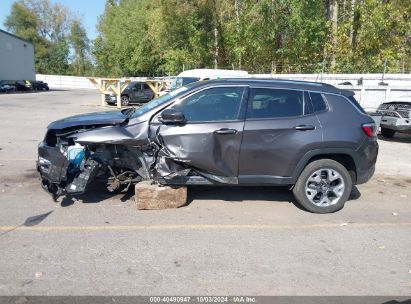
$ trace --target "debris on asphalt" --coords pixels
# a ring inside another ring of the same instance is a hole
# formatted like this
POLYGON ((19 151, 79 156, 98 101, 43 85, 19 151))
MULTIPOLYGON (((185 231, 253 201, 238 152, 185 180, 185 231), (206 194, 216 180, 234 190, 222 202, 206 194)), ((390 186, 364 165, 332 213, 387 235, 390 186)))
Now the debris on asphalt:
POLYGON ((385 246, 380 246, 377 248, 381 249, 385 249, 385 246))
POLYGON ((378 179, 378 182, 385 182, 385 180, 383 179, 378 179))
POLYGON ((397 216, 399 214, 395 212, 392 212, 393 217, 394 216, 397 216))
POLYGON ((36 272, 35 275, 36 278, 38 278, 42 277, 43 273, 41 272, 36 272))
POLYGON ((347 223, 344 223, 340 224, 340 227, 347 226, 349 224, 347 223))

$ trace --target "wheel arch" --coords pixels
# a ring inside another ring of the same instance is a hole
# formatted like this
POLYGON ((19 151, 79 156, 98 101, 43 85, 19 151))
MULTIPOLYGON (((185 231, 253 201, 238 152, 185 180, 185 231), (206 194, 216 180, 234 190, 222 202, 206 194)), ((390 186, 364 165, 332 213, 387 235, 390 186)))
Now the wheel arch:
POLYGON ((352 150, 343 148, 330 148, 328 149, 322 149, 314 150, 307 152, 299 162, 296 167, 293 173, 293 179, 297 180, 301 173, 307 165, 317 160, 322 159, 331 159, 339 163, 345 167, 349 173, 351 177, 354 185, 356 183, 357 177, 357 162, 355 153, 352 150))

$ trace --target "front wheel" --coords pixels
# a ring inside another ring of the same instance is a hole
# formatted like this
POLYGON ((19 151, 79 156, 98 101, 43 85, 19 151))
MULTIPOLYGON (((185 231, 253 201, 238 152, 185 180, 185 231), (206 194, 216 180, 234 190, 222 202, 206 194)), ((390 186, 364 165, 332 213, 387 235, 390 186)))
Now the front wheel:
POLYGON ((383 137, 389 138, 393 138, 396 132, 393 130, 385 128, 381 128, 381 133, 383 137))
POLYGON ((350 195, 352 187, 352 180, 350 174, 344 166, 334 160, 328 159, 322 159, 313 162, 306 166, 300 175, 293 189, 294 196, 303 207, 309 211, 316 213, 331 213, 340 210, 348 199, 350 195))

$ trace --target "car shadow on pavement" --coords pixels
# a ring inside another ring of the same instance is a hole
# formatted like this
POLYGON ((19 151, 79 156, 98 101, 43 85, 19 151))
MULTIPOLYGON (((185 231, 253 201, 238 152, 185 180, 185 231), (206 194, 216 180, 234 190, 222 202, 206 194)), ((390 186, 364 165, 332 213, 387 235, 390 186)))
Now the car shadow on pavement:
MULTIPOLYGON (((212 187, 196 186, 192 186, 188 188, 188 201, 186 206, 193 202, 195 200, 221 200, 236 203, 248 201, 254 202, 259 201, 286 202, 290 203, 302 210, 306 211, 296 200, 291 190, 287 187, 266 187, 226 186, 222 187, 216 186, 212 187)), ((353 186, 350 196, 347 203, 349 203, 360 198, 361 194, 357 187, 353 186)))
MULTIPOLYGON (((195 200, 217 200, 237 203, 249 201, 252 202, 260 201, 281 202, 287 202, 293 204, 298 208, 305 211, 295 199, 292 192, 289 187, 281 186, 274 187, 244 186, 188 186, 188 193, 187 202, 183 207, 190 205, 195 200)), ((134 187, 132 186, 125 192, 109 193, 104 182, 98 181, 94 181, 88 188, 86 193, 78 195, 68 195, 63 197, 60 202, 61 207, 69 207, 78 201, 82 203, 100 203, 106 200, 114 197, 118 198, 121 202, 125 202, 133 198, 134 194, 134 187)), ((361 194, 357 187, 354 185, 348 201, 348 202, 359 199, 361 194)))
POLYGON ((72 205, 76 202, 79 201, 83 203, 100 203, 106 200, 120 195, 120 202, 126 202, 134 196, 134 187, 132 186, 125 192, 117 192, 111 193, 107 190, 106 185, 103 181, 96 180, 89 185, 86 192, 84 194, 72 195, 67 195, 62 198, 60 203, 61 207, 68 207, 72 205))
POLYGON ((378 140, 389 142, 407 143, 411 143, 411 134, 410 134, 396 133, 393 138, 388 138, 381 136, 383 135, 378 135, 378 140))

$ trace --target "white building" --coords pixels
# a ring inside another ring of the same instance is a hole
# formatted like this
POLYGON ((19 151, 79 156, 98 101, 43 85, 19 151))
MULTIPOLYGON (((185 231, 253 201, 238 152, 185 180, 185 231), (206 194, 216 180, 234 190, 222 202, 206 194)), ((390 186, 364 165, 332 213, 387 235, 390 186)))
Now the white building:
POLYGON ((34 48, 33 44, 23 39, 0 29, 0 80, 14 81, 21 80, 35 80, 35 71, 34 48))

